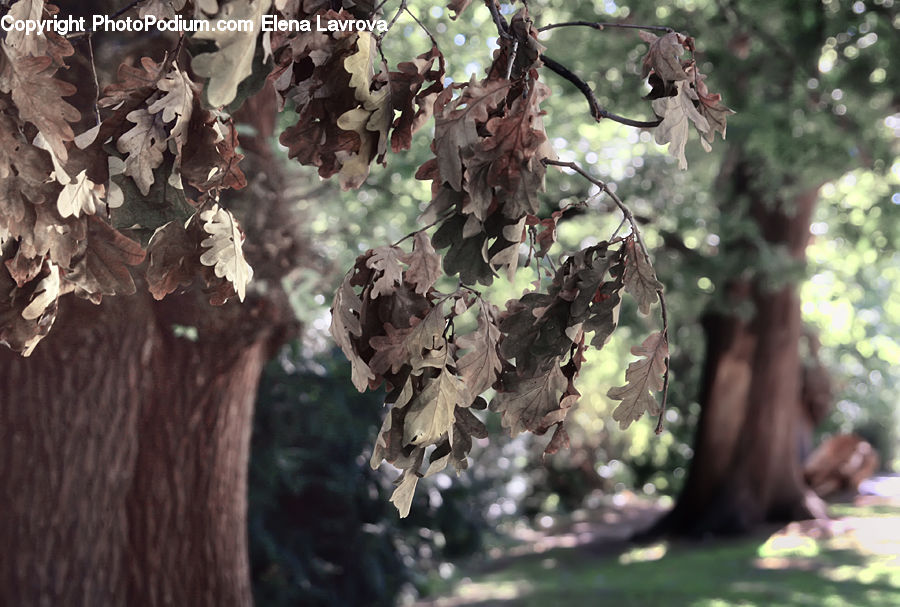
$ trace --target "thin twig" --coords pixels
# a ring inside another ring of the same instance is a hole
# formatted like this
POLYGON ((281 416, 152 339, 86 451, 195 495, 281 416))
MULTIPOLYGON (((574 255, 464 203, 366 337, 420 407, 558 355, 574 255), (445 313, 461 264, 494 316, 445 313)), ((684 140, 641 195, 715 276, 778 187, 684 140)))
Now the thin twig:
POLYGON ((676 31, 668 26, 650 26, 619 23, 610 23, 583 21, 579 20, 550 24, 537 29, 540 32, 562 27, 577 26, 583 26, 592 28, 598 30, 602 30, 606 28, 633 29, 652 31, 661 31, 669 33, 676 31))
POLYGON ((94 109, 96 120, 96 125, 101 124, 101 117, 99 109, 99 103, 101 92, 97 74, 92 42, 92 36, 88 36, 87 39, 90 63, 95 87, 95 96, 94 109))
POLYGON ((501 38, 510 38, 509 29, 509 25, 499 12, 495 0, 484 0, 491 14, 493 20, 497 28, 498 33, 501 38))
POLYGON ((513 41, 513 45, 508 59, 506 75, 506 79, 509 80, 511 76, 513 67, 515 62, 519 44, 519 42, 517 39, 513 41))
POLYGON ((423 232, 436 225, 436 224, 445 218, 441 217, 423 227, 417 230, 411 232, 402 237, 391 245, 391 247, 396 247, 406 240, 414 236, 420 232, 423 232))
POLYGON ((584 96, 589 104, 592 117, 597 121, 605 118, 624 125, 640 128, 652 128, 657 126, 661 123, 662 119, 651 121, 641 121, 623 117, 612 113, 601 107, 592 90, 586 82, 567 68, 558 62, 545 55, 541 55, 541 60, 547 68, 572 83, 584 96))
MULTIPOLYGON (((546 166, 556 166, 570 169, 583 177, 606 193, 613 201, 623 214, 624 218, 628 221, 642 254, 649 259, 650 255, 639 230, 633 214, 620 198, 611 190, 605 182, 595 178, 589 174, 575 162, 566 162, 544 158, 541 162, 546 166)), ((667 398, 669 378, 669 357, 667 356, 665 362, 665 368, 661 411, 656 430, 657 434, 662 432, 662 424, 667 398)), ((668 324, 666 303, 662 290, 656 290, 660 303, 663 327, 662 332, 668 351, 668 324)))
POLYGON ((429 38, 431 40, 434 47, 438 46, 436 39, 428 29, 412 11, 408 7, 405 9, 407 13, 419 26, 429 38))
POLYGON ((663 428, 663 423, 666 410, 669 381, 670 362, 670 358, 668 354, 668 327, 667 310, 664 293, 660 288, 657 292, 660 303, 662 321, 663 325, 662 334, 666 347, 667 355, 665 361, 665 369, 663 383, 662 397, 659 416, 655 430, 656 435, 662 434, 663 428))
MULTIPOLYGON (((110 20, 114 20, 134 8, 145 0, 134 0, 127 5, 119 9, 111 15, 109 17, 110 20)), ((89 31, 71 33, 65 37, 68 39, 74 39, 93 34, 97 30, 93 30, 89 31)))
POLYGON ((381 41, 388 32, 393 26, 399 18, 406 8, 407 4, 407 0, 401 0, 400 5, 397 10, 393 17, 387 25, 386 29, 382 32, 376 37, 378 41, 381 41))

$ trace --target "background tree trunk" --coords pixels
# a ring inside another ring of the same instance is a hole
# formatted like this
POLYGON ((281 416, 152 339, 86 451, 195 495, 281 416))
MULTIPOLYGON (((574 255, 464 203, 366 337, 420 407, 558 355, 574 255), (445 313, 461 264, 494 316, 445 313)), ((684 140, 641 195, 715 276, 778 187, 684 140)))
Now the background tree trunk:
MULTIPOLYGON (((704 324, 707 348, 700 402, 702 408, 689 477, 674 509, 651 530, 651 534, 665 532, 678 534, 741 533, 764 521, 786 521, 825 515, 821 501, 804 484, 798 438, 803 431, 803 369, 800 353, 802 323, 799 299, 793 284, 771 290, 761 280, 743 281, 737 278, 729 287, 729 295, 735 306, 750 300, 756 312, 751 320, 720 313, 707 315, 704 324)), ((737 162, 729 175, 736 196, 750 196, 750 215, 768 243, 783 246, 793 259, 804 261, 811 217, 819 189, 814 187, 786 201, 763 199, 750 188, 746 167, 737 162)), ((754 265, 757 253, 748 242, 744 251, 748 266, 754 265)))

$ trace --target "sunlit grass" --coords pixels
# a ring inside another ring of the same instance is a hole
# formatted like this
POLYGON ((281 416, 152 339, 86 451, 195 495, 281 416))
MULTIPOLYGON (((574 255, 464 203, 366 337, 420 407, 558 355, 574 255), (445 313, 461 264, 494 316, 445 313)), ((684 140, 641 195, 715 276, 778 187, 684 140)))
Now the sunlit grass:
POLYGON ((472 605, 571 606, 580 605, 728 607, 738 605, 745 606, 886 607, 900 604, 900 508, 886 506, 842 507, 834 509, 847 519, 836 524, 831 532, 793 525, 772 535, 731 541, 719 540, 694 543, 670 542, 641 546, 622 545, 618 548, 596 544, 553 549, 533 554, 484 562, 469 568, 464 566, 454 588, 447 588, 442 597, 426 604, 452 606, 472 605))

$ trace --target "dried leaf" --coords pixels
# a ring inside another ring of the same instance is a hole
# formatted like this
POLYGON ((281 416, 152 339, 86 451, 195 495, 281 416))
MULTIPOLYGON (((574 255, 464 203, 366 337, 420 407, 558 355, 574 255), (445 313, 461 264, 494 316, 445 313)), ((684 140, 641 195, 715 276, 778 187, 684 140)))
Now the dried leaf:
POLYGON ((73 283, 89 295, 93 301, 98 302, 101 295, 131 294, 135 292, 135 285, 127 267, 139 264, 145 258, 145 253, 137 243, 122 234, 95 216, 88 216, 87 247, 82 257, 66 275, 66 280, 73 283))
POLYGON ((657 279, 654 271, 649 261, 641 249, 635 242, 634 238, 630 237, 624 242, 625 252, 625 260, 624 285, 626 291, 634 297, 638 304, 640 312, 645 315, 649 314, 650 308, 658 299, 657 291, 662 290, 663 286, 657 279))
POLYGON ((501 425, 509 429, 512 437, 524 431, 535 431, 541 428, 546 416, 560 409, 560 398, 568 383, 567 379, 560 369, 558 359, 546 371, 536 376, 524 378, 513 375, 504 376, 504 390, 498 393, 491 403, 491 409, 502 414, 501 425))
POLYGON ((404 518, 408 516, 418 480, 418 476, 411 470, 406 470, 399 480, 399 482, 389 501, 394 504, 398 511, 400 518, 404 518))
POLYGON ((435 128, 434 147, 441 178, 457 191, 461 191, 463 171, 460 152, 480 140, 476 128, 476 122, 487 122, 488 113, 502 101, 508 91, 510 83, 504 80, 479 83, 473 79, 463 87, 461 95, 457 99, 452 99, 454 88, 448 88, 439 94, 434 106, 435 116, 435 128))
POLYGON ((415 292, 424 296, 441 275, 441 256, 437 254, 426 232, 418 231, 414 238, 413 252, 407 255, 401 255, 400 260, 409 266, 403 276, 408 283, 415 285, 415 292))
POLYGON ((468 391, 464 383, 446 368, 442 367, 436 377, 428 380, 420 393, 414 397, 409 404, 404 424, 404 443, 419 445, 433 444, 449 431, 454 421, 454 410, 457 405, 464 406, 469 404, 468 391))
POLYGON ((372 288, 371 295, 373 299, 383 295, 389 295, 393 290, 395 285, 399 285, 402 281, 402 270, 400 264, 400 256, 402 252, 398 247, 380 247, 373 250, 366 263, 367 267, 371 268, 381 273, 379 277, 375 280, 372 288))
POLYGON ((500 336, 500 331, 497 325, 497 308, 491 304, 479 300, 478 328, 472 333, 455 338, 456 345, 461 349, 470 351, 459 359, 456 366, 459 374, 473 396, 480 394, 492 386, 499 376, 502 366, 501 360, 498 354, 498 343, 500 336))
POLYGON ((149 263, 146 274, 148 289, 155 299, 160 300, 180 286, 187 286, 192 282, 197 272, 198 244, 189 235, 180 221, 171 221, 154 231, 148 246, 149 263))
POLYGON ((84 169, 74 179, 71 183, 66 184, 60 192, 57 201, 57 207, 60 214, 63 218, 71 216, 79 217, 81 213, 89 215, 95 214, 98 207, 103 201, 105 193, 105 187, 101 184, 95 184, 88 177, 84 169))
POLYGON ((127 154, 124 173, 132 177, 143 195, 147 195, 154 180, 153 171, 160 166, 163 160, 163 155, 166 145, 166 136, 161 117, 151 113, 145 108, 140 108, 127 114, 127 119, 136 125, 120 136, 117 143, 117 149, 121 152, 127 154))
POLYGON ((375 378, 371 370, 358 354, 352 341, 352 337, 360 337, 362 333, 362 327, 360 323, 360 312, 363 304, 350 283, 352 277, 347 275, 335 295, 331 309, 332 319, 330 331, 335 341, 350 361, 352 370, 352 380, 355 387, 361 392, 368 388, 369 380, 375 378))
POLYGON ((455 14, 450 17, 454 20, 457 19, 460 15, 472 2, 472 0, 451 0, 447 5, 450 10, 454 11, 455 14))
POLYGON ((650 44, 649 49, 643 60, 642 77, 646 78, 652 70, 665 81, 676 81, 687 80, 689 77, 682 65, 680 58, 684 52, 684 36, 675 32, 669 32, 660 38, 649 32, 641 30, 639 34, 642 39, 650 44))
POLYGON ((185 142, 188 127, 191 121, 195 93, 198 87, 190 79, 187 75, 175 66, 166 76, 158 81, 157 87, 166 94, 155 101, 146 109, 153 115, 162 112, 162 122, 167 123, 173 122, 168 138, 174 141, 176 150, 180 151, 185 142))
POLYGON ((253 276, 253 270, 245 260, 242 248, 243 237, 236 220, 229 211, 215 204, 212 208, 200 213, 200 219, 203 223, 203 230, 210 235, 201 242, 201 246, 209 249, 200 256, 200 260, 203 265, 214 267, 215 275, 220 278, 225 277, 234 287, 240 301, 244 301, 247 285, 253 276))
POLYGON ((241 31, 218 31, 213 24, 209 31, 198 31, 192 35, 195 39, 214 40, 218 47, 216 51, 195 56, 192 61, 192 68, 198 75, 208 78, 206 89, 206 98, 211 106, 218 107, 227 105, 235 99, 239 84, 253 73, 253 61, 258 33, 261 28, 261 19, 271 5, 271 0, 232 0, 224 5, 217 16, 217 20, 250 20, 253 24, 252 29, 241 31))
POLYGON ((695 107, 694 101, 697 97, 696 93, 687 82, 676 82, 677 95, 670 97, 665 97, 653 100, 651 104, 655 113, 663 119, 654 132, 654 140, 660 145, 669 143, 668 152, 679 160, 679 169, 687 169, 687 162, 684 151, 688 137, 691 121, 701 133, 706 133, 710 128, 708 121, 695 107))
POLYGON ((75 94, 77 90, 74 85, 54 78, 56 67, 52 65, 52 60, 49 56, 27 57, 11 57, 7 56, 0 74, 0 91, 11 94, 13 102, 17 107, 21 120, 32 123, 44 137, 55 155, 64 163, 68 158, 65 142, 74 140, 74 133, 70 124, 80 120, 80 114, 76 108, 63 100, 63 97, 75 94))
POLYGON ((668 356, 668 344, 660 331, 647 336, 642 345, 631 348, 631 353, 642 358, 629 364, 625 374, 626 382, 625 386, 611 388, 607 394, 609 398, 622 401, 613 412, 613 419, 619 422, 620 429, 625 429, 634 421, 638 420, 646 411, 651 415, 657 415, 660 410, 658 403, 650 391, 658 391, 663 389, 663 376, 668 356))

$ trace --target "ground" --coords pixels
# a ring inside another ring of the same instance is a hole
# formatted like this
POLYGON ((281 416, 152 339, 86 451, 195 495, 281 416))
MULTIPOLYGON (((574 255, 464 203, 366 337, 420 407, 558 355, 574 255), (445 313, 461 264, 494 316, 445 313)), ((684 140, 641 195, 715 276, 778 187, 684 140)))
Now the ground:
POLYGON ((609 503, 592 511, 553 521, 537 520, 538 531, 524 526, 512 530, 500 544, 473 561, 460 565, 450 580, 435 583, 436 597, 419 603, 418 607, 583 606, 587 605, 701 607, 759 606, 874 607, 900 605, 900 498, 900 479, 892 476, 876 486, 890 488, 889 495, 858 496, 844 503, 831 504, 832 521, 796 523, 780 528, 770 528, 753 537, 733 540, 720 539, 692 542, 661 542, 637 546, 624 540, 632 531, 649 523, 662 508, 634 498, 609 503))

